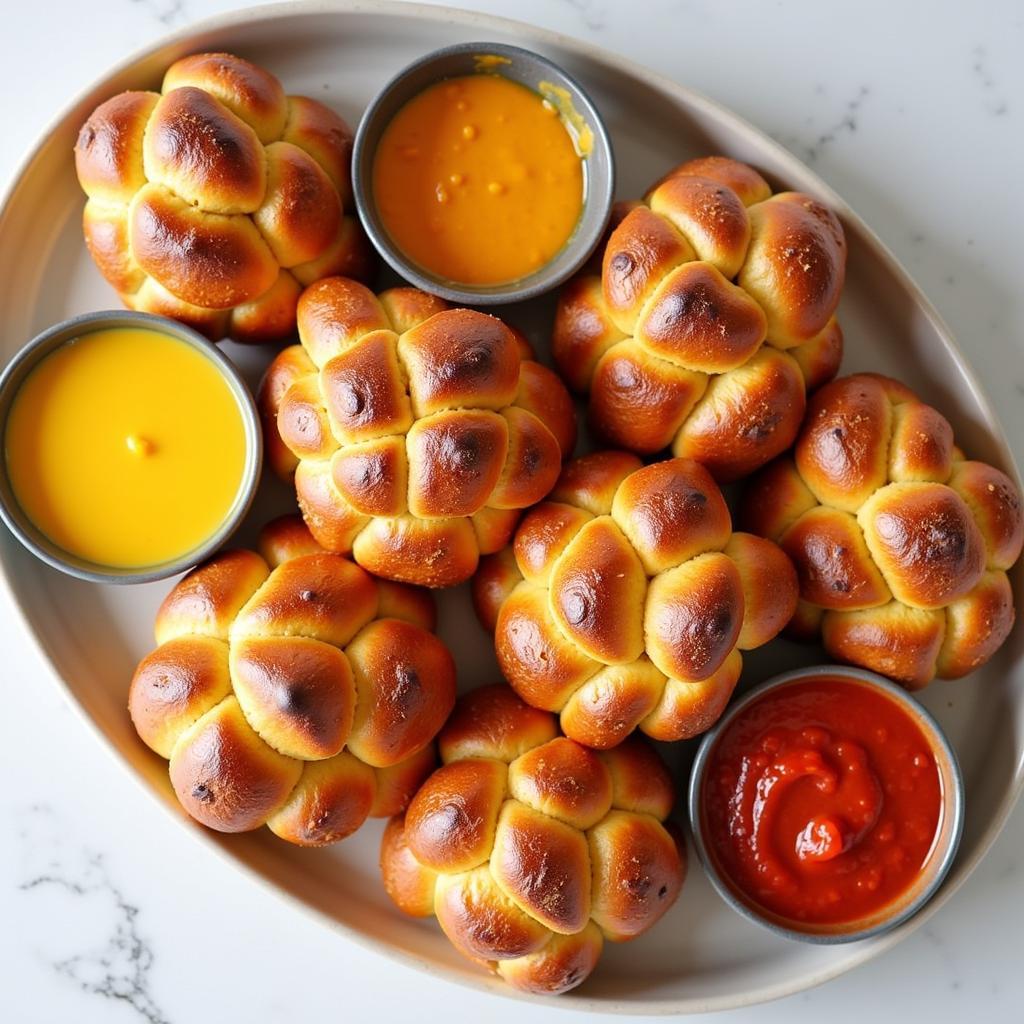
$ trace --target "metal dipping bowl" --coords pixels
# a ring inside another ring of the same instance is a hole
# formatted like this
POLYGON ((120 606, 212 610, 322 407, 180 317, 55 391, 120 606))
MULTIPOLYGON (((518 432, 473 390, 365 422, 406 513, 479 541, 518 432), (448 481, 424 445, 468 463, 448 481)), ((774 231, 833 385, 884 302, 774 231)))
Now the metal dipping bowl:
POLYGON ((911 694, 890 680, 862 669, 836 665, 818 665, 781 674, 752 689, 729 708, 713 729, 704 737, 692 767, 688 797, 689 819, 697 853, 715 890, 737 913, 783 937, 813 944, 849 943, 883 934, 901 925, 924 907, 940 887, 955 858, 963 829, 965 792, 957 757, 937 721, 911 694), (943 803, 937 835, 923 871, 915 883, 888 905, 863 918, 837 924, 805 924, 780 917, 756 905, 736 887, 719 867, 707 840, 703 808, 704 775, 719 737, 742 712, 769 692, 816 678, 836 679, 869 687, 894 701, 914 720, 929 744, 940 774, 943 803))
POLYGON ((353 157, 353 190, 360 219, 373 244, 397 273, 420 288, 459 304, 486 305, 526 300, 556 288, 580 268, 599 243, 609 219, 615 186, 614 160, 610 141, 599 113, 579 83, 545 57, 518 47, 493 42, 455 44, 428 54, 399 72, 375 97, 361 119, 355 139, 353 157), (550 83, 567 94, 571 109, 592 134, 591 152, 582 158, 585 188, 583 209, 574 231, 560 251, 543 267, 520 279, 502 284, 476 286, 439 277, 410 260, 390 237, 377 208, 373 192, 373 164, 380 137, 400 107, 428 87, 442 80, 480 73, 498 74, 537 92, 540 82, 550 83))
POLYGON ((244 381, 230 360, 217 348, 197 332, 172 320, 150 314, 123 310, 111 310, 84 314, 54 325, 26 344, 15 356, 0 375, 0 433, 6 446, 7 422, 14 398, 26 378, 41 361, 66 343, 95 331, 118 328, 144 329, 177 339, 193 347, 213 363, 235 396, 245 430, 246 460, 244 475, 233 504, 218 529, 198 547, 170 561, 140 568, 118 568, 92 562, 65 551, 44 534, 23 511, 15 496, 8 476, 6 457, 0 459, 0 516, 17 539, 29 550, 47 564, 69 575, 92 582, 122 584, 147 583, 175 575, 205 560, 228 540, 249 510, 259 482, 263 455, 262 437, 255 404, 244 381))

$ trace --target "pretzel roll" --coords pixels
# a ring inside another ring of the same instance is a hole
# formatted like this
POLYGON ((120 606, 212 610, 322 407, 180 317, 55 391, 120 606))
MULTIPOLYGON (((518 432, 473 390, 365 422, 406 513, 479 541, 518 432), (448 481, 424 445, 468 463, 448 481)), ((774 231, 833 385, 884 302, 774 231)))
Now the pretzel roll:
POLYGON ((89 198, 103 204, 123 208, 147 181, 143 163, 143 141, 147 123, 160 98, 159 94, 148 92, 124 92, 100 104, 80 130, 75 147, 75 166, 80 183, 89 198))
POLYGON ((779 348, 791 348, 810 340, 822 330, 836 311, 845 277, 846 245, 842 227, 834 213, 811 197, 798 192, 783 192, 750 207, 751 241, 737 281, 763 307, 768 319, 768 336, 779 348))
POLYGON ((837 320, 834 316, 817 335, 800 345, 788 350, 788 354, 795 360, 803 376, 808 394, 816 390, 835 377, 839 371, 843 350, 843 333, 837 320))
POLYGON ((1014 605, 1006 572, 1019 557, 1024 540, 1024 515, 1019 488, 1005 473, 985 463, 965 460, 948 421, 900 382, 875 374, 858 374, 833 381, 813 396, 793 455, 767 465, 747 484, 740 505, 740 523, 754 532, 777 541, 795 565, 801 598, 787 632, 795 638, 810 641, 820 635, 830 656, 885 674, 911 688, 923 687, 935 677, 957 678, 984 664, 1004 642, 1014 622, 1014 605))
MULTIPOLYGON (((284 479, 291 479, 299 460, 284 442, 277 424, 280 405, 285 393, 297 379, 313 376, 316 368, 300 345, 292 345, 283 350, 274 361, 262 380, 256 397, 257 407, 260 415, 266 459, 274 473, 284 479)), ((302 432, 297 423, 292 429, 296 436, 302 437, 302 432)), ((314 406, 314 413, 319 421, 321 406, 314 406)))
POLYGON ((548 494, 576 437, 570 396, 553 373, 522 354, 529 351, 524 339, 497 318, 466 309, 451 309, 441 300, 412 288, 391 289, 378 296, 357 282, 334 276, 311 285, 297 301, 301 347, 286 348, 270 365, 260 390, 260 407, 273 466, 285 477, 293 471, 299 507, 318 544, 347 555, 379 577, 434 587, 450 586, 470 578, 481 557, 505 547, 522 511, 548 494))
POLYGON ((738 568, 744 599, 744 617, 737 643, 739 650, 749 650, 757 648, 776 636, 788 624, 796 610, 799 588, 797 575, 793 564, 783 551, 773 543, 748 533, 734 533, 722 549, 738 568), (781 579, 783 593, 787 599, 781 601, 773 594, 781 579))
POLYGON ((395 764, 374 769, 376 782, 374 799, 369 812, 371 817, 389 818, 402 812, 422 784, 437 766, 437 756, 433 744, 428 744, 422 750, 395 764))
POLYGON ((401 812, 436 761, 432 742, 455 702, 455 669, 451 654, 429 630, 435 618, 429 593, 378 581, 351 561, 320 548, 298 516, 290 516, 270 522, 259 538, 262 555, 244 550, 223 553, 190 572, 169 593, 157 615, 157 647, 137 666, 129 691, 129 712, 141 740, 168 761, 172 785, 185 811, 204 824, 219 831, 246 831, 267 824, 279 837, 302 846, 322 846, 353 833, 369 815, 388 816, 401 812))
POLYGON ((439 738, 439 748, 442 760, 446 764, 476 757, 494 759, 509 764, 528 751, 546 744, 558 735, 557 723, 551 715, 525 704, 506 686, 495 685, 478 689, 458 701, 439 738))
POLYGON ((672 453, 704 463, 718 481, 727 482, 746 476, 764 463, 763 439, 781 434, 795 436, 803 417, 805 396, 799 368, 788 354, 764 347, 743 365, 732 372, 713 377, 676 435, 672 453))
POLYGON ((950 603, 946 610, 946 627, 941 648, 938 655, 937 673, 947 678, 960 678, 986 662, 1004 642, 1013 628, 1015 617, 1012 589, 1005 573, 1000 571, 987 571, 973 590, 963 597, 950 603))
POLYGON ((139 268, 142 282, 137 291, 123 296, 124 303, 130 309, 175 319, 196 331, 212 341, 218 340, 225 332, 231 316, 231 311, 205 308, 183 301, 162 286, 154 278, 146 276, 139 268))
POLYGON ((433 915, 437 873, 421 864, 412 853, 407 844, 403 817, 395 816, 389 820, 383 833, 380 860, 385 892, 403 912, 413 917, 429 917, 433 915))
POLYGON ((1004 473, 986 463, 960 460, 954 463, 948 485, 960 496, 970 509, 973 518, 980 528, 986 551, 986 564, 989 569, 1006 570, 1013 565, 1024 543, 1024 516, 1021 509, 1021 497, 1013 483, 1004 473))
POLYGON ((300 517, 296 515, 283 515, 269 522, 260 531, 258 545, 260 555, 271 568, 275 568, 284 562, 303 556, 321 553, 322 549, 315 541, 300 517))
POLYGON ((149 183, 137 192, 129 208, 131 251, 141 269, 181 300, 205 308, 224 309, 252 301, 268 290, 278 279, 278 267, 271 252, 251 219, 246 216, 204 212, 159 184, 149 183))
POLYGON ((460 698, 439 740, 445 764, 426 780, 403 815, 392 818, 382 839, 381 866, 387 892, 402 911, 415 916, 434 914, 456 949, 524 991, 554 994, 582 984, 597 964, 605 938, 618 942, 644 934, 676 900, 685 874, 685 852, 663 823, 675 798, 668 770, 653 749, 637 737, 601 755, 558 733, 556 717, 525 705, 504 685, 481 688, 460 698))
POLYGON ((211 95, 252 128, 261 142, 267 144, 281 137, 289 111, 283 88, 273 75, 249 61, 224 53, 203 53, 184 57, 174 63, 165 74, 161 88, 165 94, 184 87, 194 87, 211 95))
POLYGON ((571 389, 576 392, 586 392, 598 362, 604 353, 616 343, 628 337, 613 322, 604 303, 600 275, 586 274, 571 279, 564 287, 560 295, 552 331, 552 341, 560 372, 571 389), (564 358, 558 359, 558 353, 564 353, 564 358))
POLYGON ((227 643, 219 639, 197 635, 179 637, 168 641, 147 656, 137 666, 130 689, 129 713, 136 730, 145 743, 162 757, 169 758, 175 743, 182 732, 231 693, 227 643))
POLYGON ((720 482, 736 479, 756 470, 789 447, 799 430, 807 393, 829 381, 839 369, 843 337, 835 316, 845 272, 846 247, 841 226, 831 211, 800 192, 774 195, 755 169, 724 157, 706 157, 684 163, 664 175, 639 202, 627 204, 604 246, 599 278, 590 266, 563 287, 555 314, 553 352, 557 368, 573 390, 589 393, 589 420, 595 433, 611 446, 651 455, 664 449, 703 462, 720 482))
POLYGON ((254 344, 278 340, 291 330, 290 326, 294 321, 298 298, 301 293, 301 287, 292 273, 281 268, 275 283, 255 300, 235 306, 230 314, 235 334, 254 344))
POLYGON ((236 698, 230 694, 182 733, 175 744, 169 762, 170 780, 180 803, 191 816, 208 827, 223 832, 240 832, 258 828, 291 794, 302 772, 302 762, 281 754, 265 743, 249 724, 236 698))
POLYGON ((737 650, 761 646, 779 633, 796 610, 799 580, 789 558, 774 542, 732 531, 728 507, 710 472, 698 462, 679 458, 644 466, 630 454, 606 450, 569 462, 549 500, 530 510, 518 528, 510 551, 484 561, 474 582, 474 601, 483 624, 494 629, 497 661, 513 689, 527 704, 559 714, 562 731, 575 742, 600 750, 615 746, 637 729, 664 741, 693 737, 715 723, 737 682, 742 662, 737 650))
POLYGON ((101 272, 129 308, 177 318, 215 341, 228 335, 243 342, 278 342, 294 334, 299 287, 336 273, 365 278, 373 271, 373 252, 353 213, 350 174, 352 132, 337 115, 313 99, 286 96, 280 82, 268 71, 231 54, 207 53, 186 56, 167 68, 160 93, 125 92, 96 107, 80 131, 75 149, 76 171, 89 200, 83 222, 87 246, 101 272))
POLYGON ((105 278, 120 291, 131 294, 137 293, 147 279, 145 273, 132 256, 130 249, 130 229, 127 205, 108 205, 97 199, 88 199, 83 212, 83 230, 87 247, 91 256, 105 278))
POLYGON ((712 155, 693 159, 676 166, 664 175, 652 188, 651 193, 665 182, 675 177, 694 175, 716 182, 731 189, 747 207, 766 199, 771 195, 771 188, 761 175, 748 165, 727 157, 712 155))
POLYGON ((519 509, 515 508, 502 509, 484 506, 469 517, 481 555, 488 555, 503 549, 510 541, 521 514, 519 509))
POLYGON ((376 794, 376 782, 373 770, 345 750, 330 759, 305 763, 298 782, 284 805, 270 816, 266 825, 279 837, 301 846, 317 847, 331 844, 345 838, 357 830, 370 814, 376 794))

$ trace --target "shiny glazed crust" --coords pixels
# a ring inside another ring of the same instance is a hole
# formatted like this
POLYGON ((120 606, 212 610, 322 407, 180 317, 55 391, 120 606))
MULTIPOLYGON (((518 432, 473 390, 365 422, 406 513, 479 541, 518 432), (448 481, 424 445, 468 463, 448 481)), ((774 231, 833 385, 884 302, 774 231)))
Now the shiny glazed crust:
POLYGON ((835 376, 842 356, 842 334, 835 316, 845 274, 846 247, 841 225, 829 209, 800 192, 771 194, 768 184, 750 166, 722 157, 706 157, 676 166, 651 189, 643 202, 619 205, 599 272, 590 267, 564 287, 557 307, 553 339, 554 360, 572 389, 589 393, 589 417, 594 430, 610 444, 648 455, 670 447, 673 454, 702 461, 721 482, 745 476, 784 451, 797 435, 805 405, 805 394, 835 376))
POLYGON ((858 374, 833 381, 814 395, 793 455, 771 462, 747 486, 741 504, 742 526, 778 542, 795 564, 800 582, 800 609, 790 629, 801 640, 820 634, 831 656, 885 674, 914 690, 928 684, 934 677, 957 678, 987 662, 1014 626, 1015 610, 1006 572, 1020 556, 1024 533, 1021 496, 1010 479, 992 466, 963 458, 946 419, 897 381, 874 374, 858 374))
POLYGON ((556 375, 531 359, 524 339, 497 318, 466 309, 451 309, 441 300, 412 288, 394 288, 378 296, 354 280, 335 277, 317 282, 302 294, 297 312, 301 346, 286 347, 269 366, 258 398, 271 465, 285 478, 293 475, 300 508, 316 540, 327 549, 348 554, 377 576, 434 587, 460 583, 473 573, 480 557, 507 544, 522 509, 542 499, 554 485, 563 459, 575 443, 575 420, 570 396, 556 375))
POLYGON ((167 596, 156 617, 157 648, 138 664, 129 691, 129 712, 141 740, 169 762, 170 781, 181 804, 192 817, 215 830, 234 833, 267 825, 280 837, 302 846, 323 846, 352 834, 367 817, 398 814, 435 764, 433 741, 455 702, 455 666, 448 649, 432 634, 434 611, 430 594, 415 588, 378 581, 354 563, 320 548, 296 515, 269 523, 260 537, 260 552, 241 550, 223 553, 185 576, 167 596))
POLYGON ((276 342, 294 335, 297 300, 303 286, 332 273, 366 278, 372 267, 372 250, 353 213, 349 170, 353 136, 345 121, 314 99, 286 96, 277 78, 261 68, 230 54, 208 53, 184 57, 166 70, 161 93, 125 92, 101 104, 83 125, 75 149, 77 176, 88 197, 83 217, 85 239, 96 264, 129 308, 176 318, 216 341, 227 335, 244 342, 276 342))
POLYGON ((596 966, 605 940, 624 941, 646 933, 675 902, 685 877, 685 848, 663 824, 675 800, 672 782, 663 762, 647 743, 635 737, 610 751, 597 753, 559 734, 555 717, 525 705, 506 685, 482 688, 462 697, 440 737, 443 764, 417 791, 404 815, 392 818, 382 839, 381 866, 386 890, 400 909, 414 916, 435 916, 457 950, 490 968, 514 987, 534 993, 558 994, 581 984, 596 966))
POLYGON ((749 534, 733 534, 726 502, 706 467, 681 457, 645 466, 632 454, 610 451, 588 455, 568 463, 549 500, 526 513, 510 548, 485 558, 473 580, 474 602, 483 625, 494 628, 497 660, 514 690, 530 705, 557 713, 566 736, 599 750, 613 747, 637 728, 656 739, 671 741, 693 737, 709 728, 721 714, 740 675, 742 650, 756 648, 774 637, 792 616, 797 604, 797 577, 789 560, 775 544, 749 534))

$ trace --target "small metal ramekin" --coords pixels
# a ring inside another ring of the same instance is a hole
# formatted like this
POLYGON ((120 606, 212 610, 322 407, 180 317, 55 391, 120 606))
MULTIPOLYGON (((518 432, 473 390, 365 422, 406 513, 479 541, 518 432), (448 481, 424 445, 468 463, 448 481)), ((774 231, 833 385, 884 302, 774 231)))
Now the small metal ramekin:
POLYGON ((931 714, 904 689, 887 679, 868 671, 849 666, 817 665, 781 674, 755 687, 729 708, 723 717, 703 739, 693 764, 689 783, 688 807, 691 830, 698 855, 713 886, 722 898, 739 914, 783 937, 813 944, 833 944, 848 943, 884 934, 898 927, 918 912, 938 890, 953 863, 963 831, 965 795, 963 780, 957 757, 941 727, 931 714), (927 739, 935 757, 942 781, 943 809, 937 837, 923 873, 904 895, 871 916, 838 925, 803 925, 761 910, 739 891, 719 869, 705 839, 702 806, 704 773, 718 738, 743 711, 769 691, 821 677, 836 678, 865 685, 891 698, 911 715, 927 739))
POLYGON ((243 421, 246 441, 246 465, 243 479, 234 502, 220 527, 198 547, 174 560, 142 568, 117 568, 83 559, 62 549, 51 540, 28 518, 15 497, 7 471, 6 457, 0 458, 0 516, 17 539, 30 551, 47 564, 74 577, 97 583, 130 584, 150 582, 173 576, 203 561, 229 539, 250 508, 260 479, 263 450, 259 421, 254 401, 243 379, 229 359, 199 333, 175 321, 151 314, 122 310, 107 310, 79 315, 50 327, 25 345, 0 373, 0 438, 5 446, 8 419, 14 397, 31 371, 47 356, 71 340, 99 330, 115 328, 137 328, 151 330, 185 342, 200 352, 216 366, 236 398, 243 421))
POLYGON ((398 73, 375 97, 360 120, 353 150, 353 190, 360 219, 373 244, 397 273, 420 288, 459 304, 485 305, 526 300, 556 288, 581 267, 598 244, 609 219, 615 184, 614 156, 608 134, 599 113, 579 83, 551 61, 531 51, 504 44, 483 42, 458 44, 427 54, 398 73), (486 73, 496 73, 534 90, 543 80, 567 91, 573 107, 593 133, 592 151, 583 160, 585 191, 584 206, 575 230, 558 254, 542 268, 520 279, 498 285, 476 286, 439 277, 410 260, 390 238, 377 209, 373 193, 373 161, 381 135, 399 109, 417 94, 440 80, 482 72, 480 58, 494 56, 500 61, 486 63, 486 73))

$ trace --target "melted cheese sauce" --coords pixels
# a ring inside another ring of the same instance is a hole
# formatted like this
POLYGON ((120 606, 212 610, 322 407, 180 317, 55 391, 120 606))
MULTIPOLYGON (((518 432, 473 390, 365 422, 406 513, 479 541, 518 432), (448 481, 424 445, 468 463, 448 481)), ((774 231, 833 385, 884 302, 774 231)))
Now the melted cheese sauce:
POLYGON ((583 208, 585 183, 582 158, 557 104, 497 74, 475 74, 431 85, 401 108, 382 135, 374 158, 373 195, 387 232, 406 256, 437 277, 468 285, 497 285, 517 280, 545 266, 571 237, 583 208))
POLYGON ((5 459, 15 497, 28 517, 60 548, 81 558, 117 569, 155 566, 189 553, 214 534, 229 514, 244 480, 247 450, 243 414, 236 397, 216 365, 189 344, 154 331, 116 327, 87 334, 50 354, 27 376, 12 404, 4 439, 5 459))

